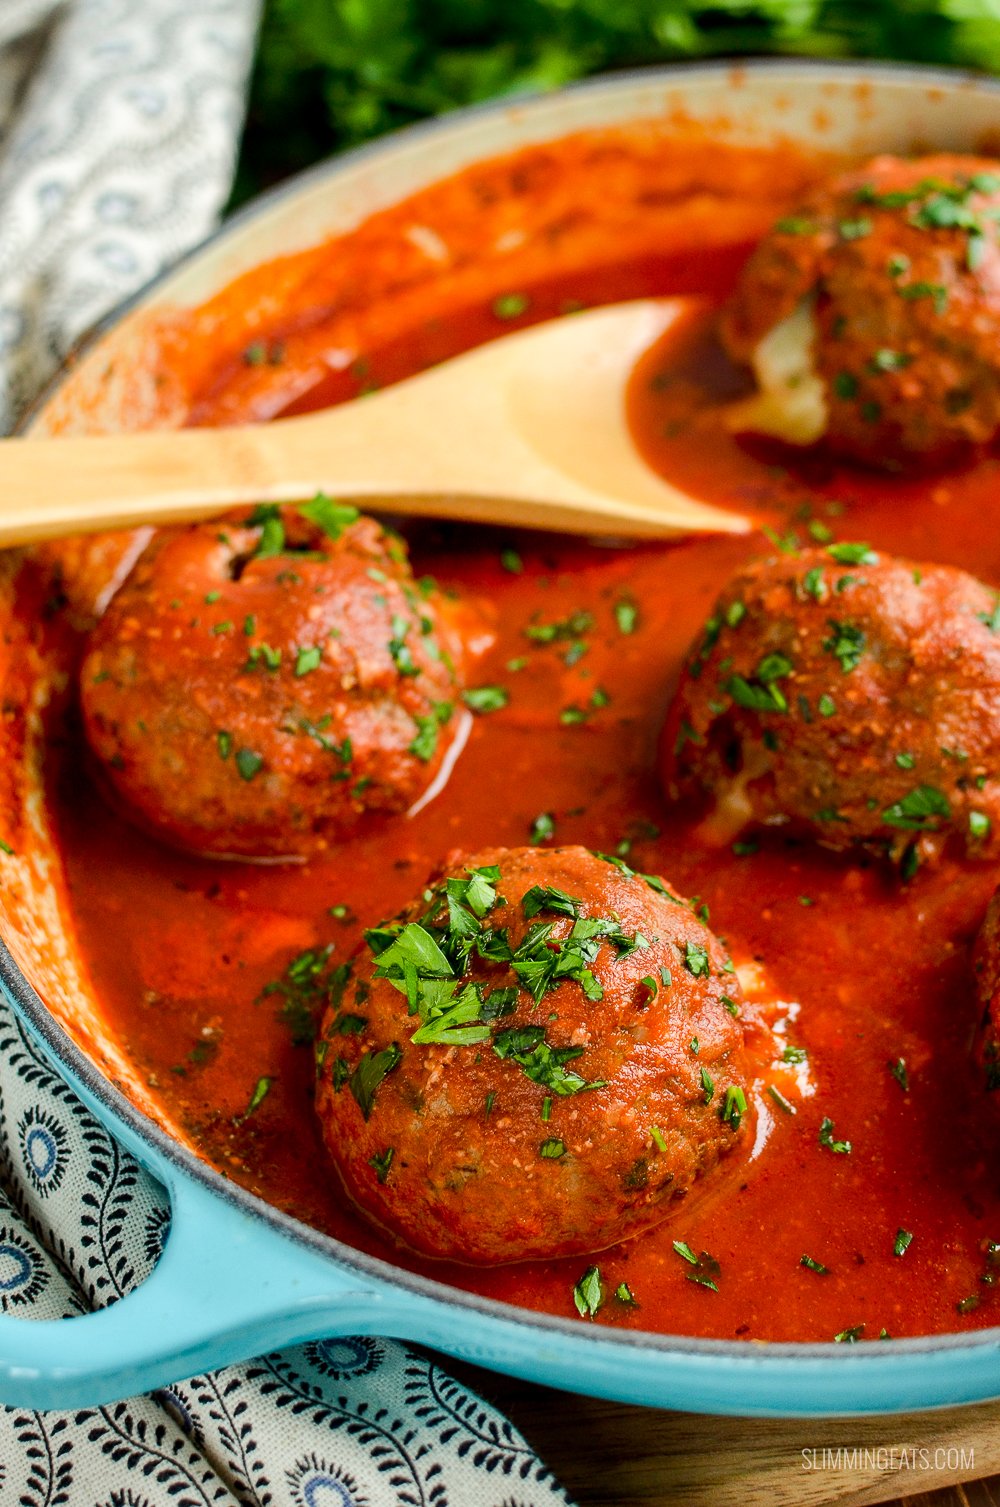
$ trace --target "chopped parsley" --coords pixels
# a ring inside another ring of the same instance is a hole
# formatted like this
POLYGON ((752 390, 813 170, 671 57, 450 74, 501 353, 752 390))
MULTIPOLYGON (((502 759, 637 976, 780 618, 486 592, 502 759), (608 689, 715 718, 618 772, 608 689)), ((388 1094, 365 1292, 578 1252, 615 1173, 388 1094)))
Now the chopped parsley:
POLYGON ((865 543, 836 543, 829 546, 827 550, 828 555, 839 564, 846 565, 868 565, 878 563, 879 556, 865 543))
POLYGON ((375 1093, 387 1075, 397 1068, 402 1058, 402 1050, 396 1042, 381 1051, 369 1051, 364 1054, 348 1080, 348 1086, 366 1122, 370 1117, 374 1104, 375 1093))
POLYGON ((373 1154, 368 1164, 375 1170, 378 1182, 383 1185, 386 1183, 394 1157, 394 1148, 388 1147, 380 1153, 373 1154))
POLYGON ((887 1065, 890 1072, 893 1077, 897 1082, 904 1093, 909 1091, 909 1082, 907 1064, 905 1058, 901 1057, 894 1062, 890 1061, 887 1065))
POLYGON ((949 819, 951 812, 949 801, 943 793, 934 787, 923 785, 917 787, 900 800, 885 809, 882 814, 884 822, 888 825, 901 830, 918 831, 936 831, 940 824, 939 818, 949 819))
POLYGON ((502 320, 513 320, 524 314, 530 306, 530 300, 527 294, 520 292, 511 292, 499 296, 492 302, 492 310, 495 316, 502 320))
POLYGON ((800 1257, 800 1265, 812 1272, 817 1274, 824 1275, 830 1273, 830 1268, 824 1264, 805 1254, 800 1257))
POLYGON ((348 968, 344 966, 331 970, 332 945, 302 951, 288 963, 281 978, 265 984, 258 999, 280 995, 282 1002, 278 1018, 289 1028, 293 1045, 307 1045, 313 1040, 316 1016, 325 1003, 338 1004, 348 978, 348 968))
POLYGON ((854 670, 860 662, 866 641, 864 632, 852 624, 831 619, 827 622, 831 630, 831 637, 823 641, 823 649, 834 656, 840 662, 842 673, 847 674, 854 670))
POLYGON ((686 1274, 686 1279, 718 1293, 718 1287, 714 1279, 721 1273, 721 1266, 717 1259, 704 1251, 698 1256, 687 1243, 682 1241, 673 1241, 673 1248, 683 1261, 694 1269, 686 1274))
POLYGON ((248 656, 244 666, 244 671, 252 671, 261 667, 270 672, 275 673, 280 668, 282 657, 282 650, 264 643, 252 646, 248 651, 248 656))
POLYGON ((754 679, 749 680, 739 674, 729 677, 722 685, 722 689, 740 706, 753 711, 786 713, 788 709, 788 700, 776 682, 791 675, 794 667, 789 659, 781 653, 772 653, 763 658, 757 667, 754 679))
POLYGON ((900 297, 910 301, 930 298, 933 302, 935 313, 941 315, 948 306, 949 294, 947 287, 943 284, 918 281, 913 283, 903 284, 897 284, 897 291, 900 297))
POLYGON ((868 362, 868 370, 874 374, 885 373, 904 369, 912 363, 913 357, 907 353, 899 352, 889 348, 878 348, 868 362))
POLYGON ((901 1257, 906 1253, 913 1239, 913 1233, 904 1229, 900 1228, 897 1232, 894 1243, 893 1252, 894 1256, 901 1257))
POLYGON ((622 1281, 615 1290, 614 1296, 617 1301, 627 1307, 638 1307, 638 1303, 626 1281, 622 1281))
POLYGON ((237 1118, 237 1123, 241 1124, 253 1114, 261 1105, 272 1087, 273 1081, 272 1076, 261 1076, 257 1081, 250 1097, 246 1110, 237 1118))
POLYGON ((387 647, 399 673, 405 677, 417 677, 420 672, 419 667, 414 661, 411 649, 406 641, 412 625, 402 614, 394 614, 391 625, 392 637, 389 641, 387 647))
POLYGON ((295 677, 302 677, 312 672, 319 667, 322 657, 322 646, 317 646, 300 647, 297 651, 294 672, 295 677))
POLYGON ((297 510, 301 516, 321 529, 323 533, 333 540, 338 540, 345 528, 357 521, 360 515, 357 508, 337 502, 321 491, 310 501, 300 504, 297 510))
POLYGON ((505 687, 496 685, 468 689, 463 692, 463 701, 468 708, 478 714, 488 714, 502 709, 509 703, 509 694, 505 687))
POLYGON ((846 219, 839 221, 837 227, 839 235, 843 240, 852 241, 866 237, 872 232, 873 224, 869 218, 863 216, 853 219, 846 219))
POLYGON ((577 640, 594 626, 594 619, 589 611, 581 610, 571 614, 567 618, 549 623, 531 623, 523 630, 526 637, 535 644, 549 644, 557 642, 577 640))
POLYGON ((747 1110, 747 1101, 743 1089, 735 1084, 726 1088, 723 1103, 720 1110, 720 1117, 724 1123, 729 1124, 734 1131, 739 1129, 743 1116, 747 1110))
POLYGON ((993 633, 1000 631, 1000 597, 998 597, 995 606, 991 612, 977 612, 976 617, 993 633))
POLYGON ((563 1158, 567 1153, 567 1148, 564 1142, 558 1138, 551 1138, 542 1142, 539 1149, 541 1157, 545 1159, 557 1160, 563 1158))
POLYGON ((534 820, 531 827, 529 840, 532 845, 538 845, 551 839, 555 833, 555 820, 552 814, 547 812, 542 812, 534 820))
POLYGON ((710 964, 707 950, 703 945, 688 940, 684 946, 684 965, 691 974, 696 977, 708 977, 710 973, 710 964))
POLYGON ((852 1142, 844 1140, 836 1140, 834 1136, 835 1127, 833 1120, 828 1117, 824 1117, 819 1130, 818 1139, 820 1145, 834 1153, 848 1155, 852 1150, 852 1142))
POLYGON ((264 764, 263 756, 255 751, 245 748, 241 748, 236 751, 235 758, 235 764, 241 778, 248 782, 252 781, 262 768, 264 764))
POLYGON ((578 1046, 552 1047, 545 1039, 545 1028, 540 1026, 510 1027, 498 1033, 492 1043, 493 1049, 500 1058, 516 1062, 528 1078, 561 1097, 572 1095, 585 1090, 605 1086, 601 1080, 588 1081, 566 1067, 566 1063, 582 1055, 584 1049, 578 1046))
POLYGON ((614 614, 617 626, 622 635, 628 636, 634 633, 638 624, 639 610, 635 602, 629 599, 621 599, 615 603, 614 614))
POLYGON ((598 1266, 591 1266, 583 1274, 573 1288, 573 1297, 576 1308, 581 1317, 593 1319, 605 1301, 605 1291, 598 1266))
POLYGON ((991 830, 991 820, 985 813, 973 810, 969 814, 969 833, 975 840, 983 840, 988 837, 991 830))

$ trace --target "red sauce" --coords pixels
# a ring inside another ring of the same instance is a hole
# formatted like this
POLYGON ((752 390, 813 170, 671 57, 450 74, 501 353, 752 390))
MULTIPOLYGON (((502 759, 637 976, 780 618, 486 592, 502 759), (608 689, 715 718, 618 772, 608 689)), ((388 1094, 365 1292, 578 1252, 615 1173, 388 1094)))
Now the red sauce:
MULTIPOLYGON (((865 1340, 985 1326, 998 1320, 982 1245, 1000 1238, 1000 1193, 991 1157, 989 1111, 973 1082, 968 1049, 975 1013, 968 948, 998 874, 949 862, 904 888, 874 863, 849 861, 769 835, 746 857, 700 846, 689 814, 665 807, 653 774, 656 739, 680 661, 731 570, 767 543, 758 535, 624 549, 458 528, 414 533, 415 570, 496 605, 499 638, 477 679, 510 688, 508 708, 478 719, 445 791, 416 816, 370 827, 329 860, 306 867, 260 867, 189 860, 158 847, 113 816, 70 761, 64 761, 55 796, 73 903, 90 969, 112 1025, 166 1106, 214 1165, 270 1202, 350 1243, 484 1294, 550 1312, 573 1315, 572 1288, 586 1264, 578 1258, 486 1271, 422 1263, 391 1246, 347 1207, 312 1120, 312 1053, 296 1045, 266 988, 303 949, 332 943, 343 959, 367 926, 392 913, 419 890, 436 860, 451 848, 525 843, 542 812, 553 818, 555 840, 626 853, 637 868, 664 873, 684 893, 704 898, 738 965, 757 960, 788 1012, 787 1039, 807 1049, 816 1091, 792 1117, 771 1105, 776 1125, 760 1157, 723 1172, 711 1193, 646 1236, 595 1256, 609 1291, 627 1280, 639 1308, 608 1301, 596 1322, 677 1333, 782 1340, 827 1339, 862 1325, 865 1340), (566 640, 539 648, 524 636, 527 623, 560 620, 582 610, 592 615, 579 658, 566 640), (717 1293, 693 1282, 672 1241, 710 1252, 721 1264, 717 1293), (561 723, 561 709, 586 706, 598 687, 611 699, 574 726, 561 723), (839 1155, 818 1140, 824 1116, 853 1150, 839 1155), (273 1086, 251 1115, 245 1110, 263 1074, 273 1086), (622 632, 621 602, 638 609, 633 632, 622 632), (515 549, 524 569, 504 569, 501 550, 515 549), (899 1230, 913 1234, 905 1255, 893 1254, 899 1230), (905 1058, 908 1090, 889 1068, 905 1058), (804 1254, 830 1269, 822 1275, 800 1264, 804 1254), (979 1305, 963 1313, 955 1306, 974 1293, 979 1305)), ((810 524, 887 549, 958 564, 1000 586, 1000 541, 989 511, 999 475, 995 459, 937 479, 901 482, 744 448, 724 434, 714 403, 741 380, 716 357, 704 360, 708 313, 647 357, 634 379, 629 406, 641 449, 658 468, 698 496, 805 534, 810 524)), ((525 285, 533 299, 524 317, 547 317, 570 304, 681 290, 720 299, 746 251, 745 235, 702 257, 694 245, 633 262, 596 258, 590 268, 525 285)), ((474 300, 435 315, 369 349, 362 369, 324 378, 294 399, 297 410, 346 398, 364 381, 391 381, 499 332, 492 299, 511 287, 493 267, 474 300)), ((237 363, 216 371, 201 397, 200 422, 254 409, 258 389, 233 397, 247 375, 237 363)))

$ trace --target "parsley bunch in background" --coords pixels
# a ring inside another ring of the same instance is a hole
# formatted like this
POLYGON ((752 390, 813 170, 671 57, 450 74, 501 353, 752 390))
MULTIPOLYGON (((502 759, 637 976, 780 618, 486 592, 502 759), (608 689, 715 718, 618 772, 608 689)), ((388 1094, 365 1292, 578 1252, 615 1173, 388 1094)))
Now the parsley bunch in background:
POLYGON ((716 0, 712 5, 693 0, 267 0, 235 199, 240 199, 319 158, 415 120, 486 99, 551 88, 598 71, 682 59, 774 53, 835 57, 889 58, 1000 71, 1000 0, 716 0))

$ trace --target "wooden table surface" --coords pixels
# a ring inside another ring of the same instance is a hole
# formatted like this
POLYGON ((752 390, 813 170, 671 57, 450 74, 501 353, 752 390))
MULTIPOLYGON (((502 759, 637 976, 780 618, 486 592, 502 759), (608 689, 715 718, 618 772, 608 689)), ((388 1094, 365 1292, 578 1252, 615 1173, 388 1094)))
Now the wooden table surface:
POLYGON ((451 1362, 447 1365, 508 1415, 562 1482, 580 1507, 858 1507, 871 1503, 899 1502, 911 1507, 1000 1507, 1000 1403, 889 1418, 806 1420, 733 1419, 664 1412, 565 1394, 451 1362), (804 1464, 803 1450, 818 1451, 816 1466, 804 1464), (817 1468, 824 1452, 846 1451, 848 1457, 827 1454, 828 1468, 817 1468), (927 1451, 927 1466, 918 1468, 921 1457, 910 1452, 927 1451))

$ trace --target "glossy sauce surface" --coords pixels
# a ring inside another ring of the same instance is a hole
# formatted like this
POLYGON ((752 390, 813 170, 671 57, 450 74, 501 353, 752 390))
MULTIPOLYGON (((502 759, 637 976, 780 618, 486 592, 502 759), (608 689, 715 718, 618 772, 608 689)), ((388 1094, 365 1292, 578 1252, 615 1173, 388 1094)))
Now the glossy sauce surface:
MULTIPOLYGON (((304 951, 332 945, 334 960, 348 957, 362 931, 403 906, 448 851, 542 839, 622 853, 636 869, 664 873, 681 892, 702 897, 738 965, 757 964, 775 997, 786 1002, 786 1040, 808 1052, 813 1090, 792 1116, 765 1100, 774 1125, 761 1154, 724 1169, 704 1196, 643 1237, 595 1256, 609 1297, 596 1322, 668 1332, 759 1339, 825 1339, 858 1331, 862 1339, 946 1331, 997 1322, 983 1243, 1000 1239, 1000 1195, 992 1153, 992 1110, 974 1084, 967 1051, 975 1017, 968 948, 998 873, 949 861, 905 887, 873 862, 854 863, 766 834, 751 853, 706 848, 696 833, 697 813, 667 809, 655 781, 656 740, 680 662, 731 570, 770 544, 759 534, 621 549, 547 537, 424 528, 410 538, 416 572, 487 605, 499 635, 475 682, 508 688, 509 705, 476 719, 446 788, 414 816, 371 826, 329 860, 297 868, 201 862, 162 850, 110 813, 73 758, 58 761, 54 792, 75 912, 90 969, 112 1025, 163 1101, 213 1164, 271 1202, 350 1243, 493 1297, 571 1316, 580 1258, 483 1271, 420 1262, 386 1242, 347 1207, 312 1120, 312 1053, 294 1042, 279 992, 265 992, 304 951), (693 1281, 674 1240, 717 1259, 716 1292, 693 1281), (825 1117, 852 1151, 839 1154, 819 1142, 825 1117), (545 644, 524 633, 540 623, 565 625, 545 644), (610 1296, 626 1280, 639 1306, 629 1309, 610 1296), (246 1111, 263 1076, 271 1086, 252 1114, 246 1111), (913 1235, 904 1255, 894 1255, 899 1230, 913 1235)), ((635 373, 629 408, 642 451, 665 474, 705 500, 751 514, 785 535, 834 537, 962 566, 1000 586, 1000 536, 990 520, 1000 469, 991 457, 960 473, 906 482, 738 445, 723 432, 714 403, 741 388, 710 339, 711 309, 731 284, 748 247, 742 236, 704 256, 694 246, 622 264, 605 257, 589 270, 527 285, 521 323, 585 304, 656 292, 702 294, 706 305, 635 373)), ((305 386, 287 405, 296 411, 353 396, 365 383, 391 381, 511 327, 498 319, 496 271, 475 298, 373 348, 353 368, 305 386)), ((218 372, 196 415, 204 423, 241 410, 235 395, 247 372, 218 372)))

